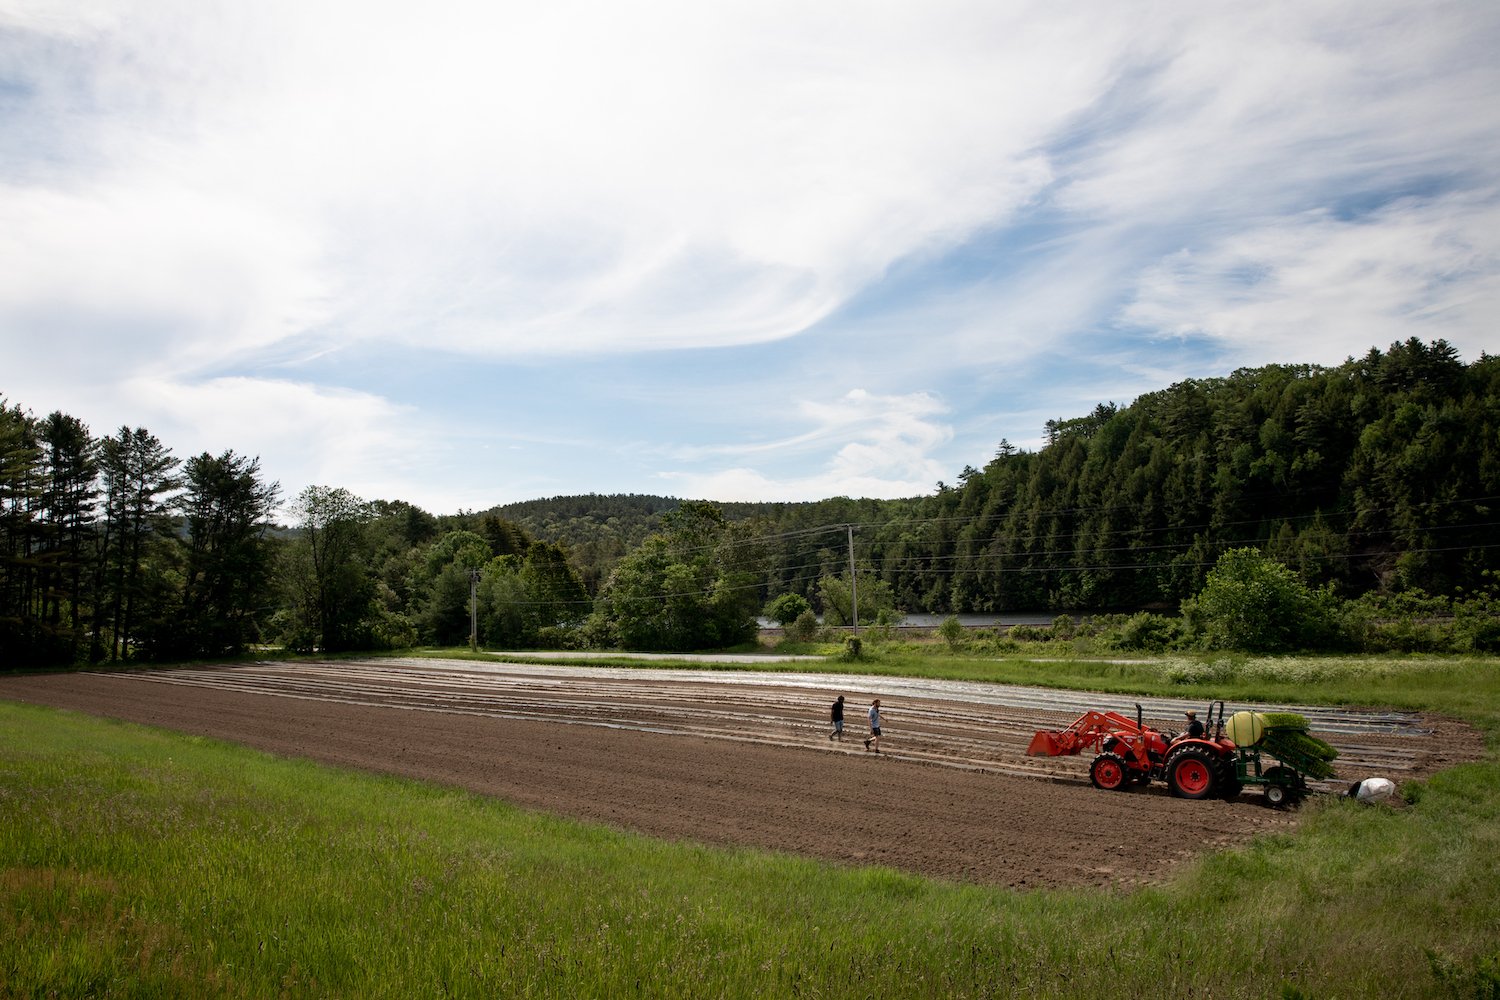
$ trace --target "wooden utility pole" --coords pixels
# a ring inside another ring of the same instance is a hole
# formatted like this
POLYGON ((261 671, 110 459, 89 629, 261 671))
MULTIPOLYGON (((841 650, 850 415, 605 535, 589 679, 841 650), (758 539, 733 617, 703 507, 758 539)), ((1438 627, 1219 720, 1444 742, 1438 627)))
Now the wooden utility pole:
POLYGON ((477 651, 477 585, 481 577, 481 570, 472 568, 469 572, 470 586, 470 600, 471 622, 470 647, 472 651, 477 651))
POLYGON ((853 630, 853 634, 857 635, 859 627, 857 605, 857 586, 854 554, 853 525, 847 525, 848 537, 849 560, 851 591, 851 619, 853 630))

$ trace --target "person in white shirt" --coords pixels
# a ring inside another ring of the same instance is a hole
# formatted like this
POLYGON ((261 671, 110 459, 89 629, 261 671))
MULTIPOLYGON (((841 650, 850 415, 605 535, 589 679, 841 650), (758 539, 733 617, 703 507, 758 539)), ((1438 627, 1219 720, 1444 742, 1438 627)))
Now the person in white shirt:
POLYGON ((867 751, 872 750, 879 754, 879 742, 881 734, 880 698, 875 698, 868 711, 870 731, 870 737, 865 740, 864 744, 867 751))

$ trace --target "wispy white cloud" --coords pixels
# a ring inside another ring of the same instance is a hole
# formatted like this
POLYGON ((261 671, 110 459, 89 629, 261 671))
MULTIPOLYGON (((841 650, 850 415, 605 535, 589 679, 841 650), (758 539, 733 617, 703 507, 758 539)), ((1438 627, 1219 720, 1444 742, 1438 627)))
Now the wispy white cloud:
POLYGON ((1133 33, 1129 77, 1097 110, 1060 198, 1073 211, 1104 221, 1175 226, 1188 219, 1203 228, 1237 227, 1246 220, 1304 210, 1351 192, 1478 169, 1488 172, 1497 148, 1496 114, 1488 98, 1500 77, 1488 53, 1495 39, 1495 18, 1478 3, 1442 3, 1419 8, 1393 4, 1337 3, 1313 7, 1272 4, 1232 8, 1183 7, 1133 33))
MULTIPOLYGON (((959 4, 942 19, 914 9, 818 11, 790 4, 701 5, 565 3, 545 7, 270 2, 251 18, 219 3, 148 6, 131 18, 94 24, 90 91, 109 113, 79 118, 76 127, 110 151, 99 181, 150 162, 206 202, 199 224, 253 202, 271 229, 312 229, 321 243, 315 281, 330 292, 344 336, 386 338, 491 354, 613 350, 755 342, 789 336, 825 315, 897 259, 925 248, 950 245, 1014 212, 1053 178, 1038 149, 1055 121, 1092 101, 1109 73, 1110 53, 1090 37, 1085 19, 1042 21, 959 4), (1073 45, 1076 69, 1059 75, 1035 45, 1039 39, 1073 45)), ((183 216, 181 195, 140 185, 130 191, 143 216, 183 216)), ((28 27, 41 32, 58 25, 58 8, 36 3, 28 27)), ((142 229, 135 243, 147 251, 164 236, 142 229)), ((288 253, 282 259, 306 267, 305 255, 288 253)))
POLYGON ((952 428, 943 420, 948 408, 939 400, 925 393, 886 397, 855 388, 834 401, 803 401, 796 409, 806 426, 794 435, 780 440, 683 450, 676 456, 698 467, 692 471, 676 470, 660 474, 680 495, 728 500, 807 500, 841 494, 887 498, 913 496, 930 491, 946 469, 933 453, 952 438, 952 428), (760 458, 757 468, 740 465, 725 467, 724 460, 760 458))
POLYGON ((307 331, 319 322, 325 290, 316 278, 315 249, 307 232, 285 220, 263 217, 252 207, 139 178, 72 191, 0 183, 0 324, 15 333, 14 348, 38 355, 38 366, 71 349, 74 363, 194 369, 307 331))
POLYGON ((412 411, 370 394, 292 382, 230 377, 187 383, 166 378, 138 377, 121 386, 120 401, 129 412, 137 414, 180 455, 205 451, 216 453, 228 448, 247 455, 278 456, 262 470, 270 477, 280 479, 288 495, 310 484, 337 485, 370 499, 405 499, 419 503, 440 499, 444 491, 422 486, 443 463, 443 432, 412 411), (392 482, 406 484, 399 498, 387 492, 392 482))
POLYGON ((1426 340, 1442 338, 1473 353, 1491 344, 1500 318, 1500 249, 1493 235, 1500 230, 1500 203, 1460 195, 1426 200, 1402 200, 1360 218, 1343 220, 1322 212, 1310 213, 1169 256, 1142 276, 1136 300, 1124 311, 1126 321, 1167 336, 1211 338, 1245 365, 1291 360, 1330 364, 1414 336, 1426 340))

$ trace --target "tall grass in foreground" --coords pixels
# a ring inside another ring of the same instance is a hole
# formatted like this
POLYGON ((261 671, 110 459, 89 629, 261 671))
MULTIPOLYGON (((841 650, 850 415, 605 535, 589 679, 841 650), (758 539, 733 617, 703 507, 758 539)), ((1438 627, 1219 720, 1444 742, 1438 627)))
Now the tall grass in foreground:
MULTIPOLYGON (((1018 892, 934 882, 881 869, 849 869, 761 853, 674 844, 535 815, 466 793, 282 759, 193 737, 0 702, 0 996, 675 997, 1279 996, 1354 997, 1492 996, 1500 981, 1500 769, 1494 761, 1458 768, 1421 785, 1411 807, 1384 811, 1333 800, 1312 805, 1298 835, 1270 837, 1188 867, 1173 885, 1126 892, 1078 891, 1018 892)), ((1171 829, 1101 830, 1099 856, 1119 837, 1143 837, 1179 850, 1171 829)))

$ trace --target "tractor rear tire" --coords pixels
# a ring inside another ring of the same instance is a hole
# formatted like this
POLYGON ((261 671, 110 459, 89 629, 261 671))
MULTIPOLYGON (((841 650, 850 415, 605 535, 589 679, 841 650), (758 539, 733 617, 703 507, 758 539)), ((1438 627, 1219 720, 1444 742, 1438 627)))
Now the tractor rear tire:
POLYGON ((1212 753, 1198 746, 1189 746, 1178 751, 1169 758, 1166 765, 1166 780, 1172 795, 1184 798, 1198 800, 1209 798, 1213 795, 1218 784, 1220 762, 1212 753))
POLYGON ((1113 753, 1101 753, 1093 761, 1090 770, 1090 778, 1095 787, 1105 790, 1121 790, 1130 782, 1130 774, 1123 758, 1113 753))
POLYGON ((1218 794, 1226 801, 1233 801, 1238 798, 1244 787, 1239 777, 1234 758, 1231 754, 1222 759, 1218 781, 1218 794))

